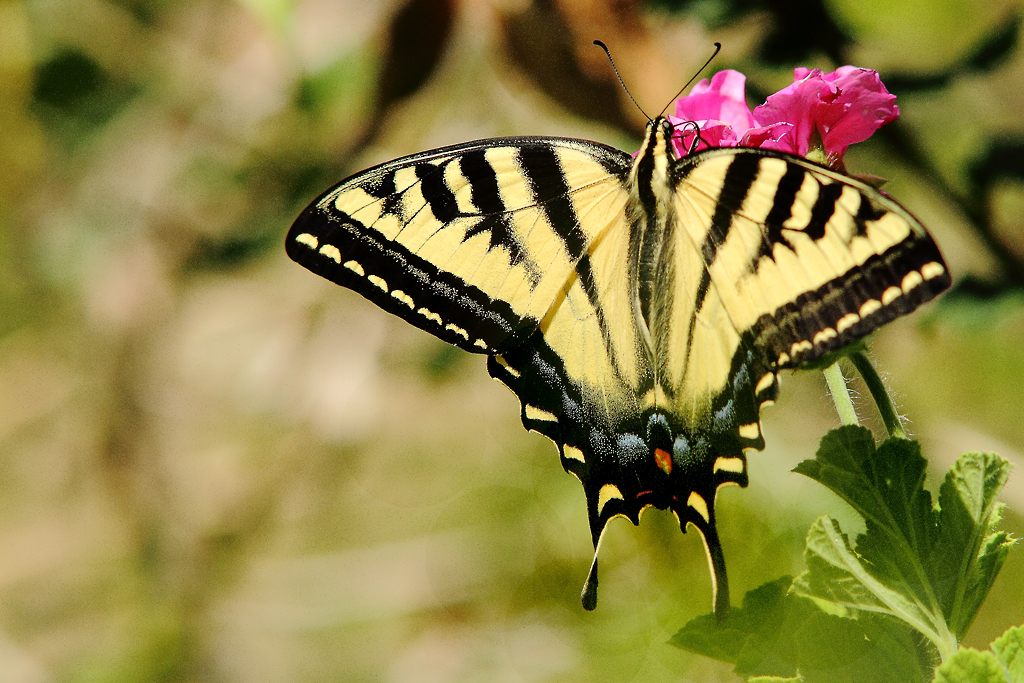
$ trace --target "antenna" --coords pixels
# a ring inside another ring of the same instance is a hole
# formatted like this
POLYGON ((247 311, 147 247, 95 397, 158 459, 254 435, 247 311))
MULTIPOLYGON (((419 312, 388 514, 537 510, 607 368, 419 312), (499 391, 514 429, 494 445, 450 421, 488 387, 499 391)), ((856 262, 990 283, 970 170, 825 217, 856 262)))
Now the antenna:
POLYGON ((638 109, 645 117, 649 122, 652 120, 640 106, 629 91, 617 69, 608 47, 601 40, 596 40, 592 43, 604 50, 610 62, 614 72, 626 94, 638 109))
POLYGON ((659 114, 659 117, 663 115, 672 102, 679 98, 682 94, 707 67, 720 51, 722 47, 720 43, 715 42, 715 51, 704 64, 679 91, 674 97, 672 97, 659 114))

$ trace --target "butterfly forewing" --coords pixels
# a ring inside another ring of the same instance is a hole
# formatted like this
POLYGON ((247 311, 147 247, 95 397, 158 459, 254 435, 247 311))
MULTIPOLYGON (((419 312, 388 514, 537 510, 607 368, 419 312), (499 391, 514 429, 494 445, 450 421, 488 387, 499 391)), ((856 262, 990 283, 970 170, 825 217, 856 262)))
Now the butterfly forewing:
POLYGON ((814 360, 927 301, 949 286, 949 276, 937 247, 914 217, 882 193, 854 179, 796 157, 757 150, 715 150, 679 162, 677 196, 681 223, 689 227, 695 241, 701 243, 708 261, 707 272, 720 301, 738 330, 750 330, 756 343, 765 349, 772 367, 792 367, 814 360), (713 213, 723 202, 713 189, 730 186, 726 179, 733 179, 731 190, 737 209, 727 221, 701 223, 697 218, 713 213))
POLYGON ((595 143, 563 139, 511 138, 464 144, 395 160, 356 175, 335 186, 307 208, 292 227, 287 240, 288 255, 315 272, 352 289, 417 326, 469 351, 490 352, 515 335, 526 336, 540 322, 591 242, 621 214, 625 198, 621 180, 631 163, 627 154, 595 143))

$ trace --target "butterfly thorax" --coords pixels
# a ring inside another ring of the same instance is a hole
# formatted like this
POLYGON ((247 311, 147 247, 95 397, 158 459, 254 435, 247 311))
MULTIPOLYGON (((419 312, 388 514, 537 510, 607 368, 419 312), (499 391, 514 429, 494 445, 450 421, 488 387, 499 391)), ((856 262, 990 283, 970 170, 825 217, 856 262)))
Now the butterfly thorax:
POLYGON ((666 119, 659 117, 648 124, 644 142, 634 161, 628 180, 630 229, 631 270, 635 272, 634 289, 631 294, 634 304, 634 316, 647 357, 644 364, 650 368, 638 389, 648 409, 671 412, 678 408, 676 392, 679 377, 675 377, 666 360, 681 350, 669 348, 674 342, 670 333, 674 306, 672 289, 664 285, 675 281, 676 259, 673 234, 676 228, 675 198, 671 170, 675 160, 671 140, 673 128, 666 119))

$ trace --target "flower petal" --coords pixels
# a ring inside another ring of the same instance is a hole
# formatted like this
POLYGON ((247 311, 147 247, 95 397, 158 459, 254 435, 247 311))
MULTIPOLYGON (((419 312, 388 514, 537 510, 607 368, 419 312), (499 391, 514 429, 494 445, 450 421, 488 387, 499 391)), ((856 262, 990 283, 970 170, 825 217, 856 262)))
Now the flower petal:
POLYGON ((739 136, 754 125, 754 119, 746 102, 745 95, 745 77, 742 73, 732 70, 724 70, 715 74, 709 83, 707 79, 703 79, 693 87, 690 94, 676 101, 676 116, 685 121, 719 121, 731 126, 739 136))
POLYGON ((830 113, 820 125, 825 150, 831 156, 842 156, 849 145, 866 140, 883 125, 897 119, 900 111, 895 103, 896 96, 890 94, 882 83, 876 71, 848 66, 844 66, 824 78, 832 77, 832 82, 839 88, 840 94, 836 99, 830 113))
POLYGON ((841 158, 850 144, 865 140, 879 128, 898 117, 898 108, 895 104, 895 97, 887 91, 875 71, 849 66, 845 66, 826 74, 817 69, 798 68, 794 70, 794 83, 768 98, 765 104, 754 109, 753 116, 760 127, 782 122, 793 123, 793 128, 777 141, 775 148, 806 156, 817 131, 828 158, 841 158))
POLYGON ((793 133, 795 126, 787 122, 778 122, 764 126, 754 127, 747 131, 739 142, 737 146, 768 149, 792 153, 796 153, 790 141, 794 138, 793 133))
POLYGON ((754 109, 753 116, 759 126, 768 126, 779 123, 788 123, 792 126, 773 148, 805 156, 808 150, 818 122, 827 106, 831 104, 838 95, 838 88, 823 79, 823 73, 818 69, 806 69, 801 67, 796 69, 794 83, 767 98, 766 102, 754 109))
POLYGON ((745 99, 745 76, 737 71, 725 70, 697 83, 690 94, 676 101, 676 115, 667 117, 677 130, 671 142, 678 156, 706 148, 739 146, 772 149, 807 157, 813 147, 841 167, 842 157, 849 145, 865 140, 881 126, 898 118, 899 112, 894 96, 888 92, 875 71, 848 66, 826 74, 819 69, 795 68, 793 83, 767 98, 766 102, 750 112, 745 99), (699 129, 700 139, 694 144, 699 129))

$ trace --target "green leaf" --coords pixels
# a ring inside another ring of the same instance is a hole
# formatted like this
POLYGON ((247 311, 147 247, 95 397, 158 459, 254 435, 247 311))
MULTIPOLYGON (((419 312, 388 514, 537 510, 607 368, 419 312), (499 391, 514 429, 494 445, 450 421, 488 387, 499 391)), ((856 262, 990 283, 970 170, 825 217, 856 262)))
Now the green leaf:
POLYGON ((850 425, 829 433, 822 441, 814 460, 801 463, 795 470, 823 483, 849 503, 865 520, 866 530, 852 544, 831 519, 823 518, 810 530, 806 555, 808 570, 796 580, 793 589, 820 600, 828 600, 844 609, 867 611, 899 619, 927 637, 944 660, 956 652, 958 640, 966 631, 988 593, 1014 541, 995 529, 1001 510, 995 499, 1007 479, 1010 465, 994 454, 969 453, 962 456, 948 473, 940 489, 938 510, 932 504, 931 494, 924 488, 926 465, 918 443, 903 439, 888 439, 876 448, 869 431, 850 425))
POLYGON ((996 532, 995 527, 1001 516, 1002 506, 996 502, 996 497, 1006 482, 1010 471, 1010 464, 997 455, 989 453, 967 453, 960 457, 948 472, 940 489, 939 534, 935 550, 930 557, 928 572, 951 628, 961 638, 971 623, 993 583, 1014 541, 1004 532, 996 532))
POLYGON ((926 464, 918 443, 904 439, 889 439, 876 449, 871 433, 860 426, 845 426, 828 433, 821 442, 814 460, 801 462, 795 470, 823 484, 845 500, 865 519, 866 529, 853 546, 834 520, 822 516, 809 531, 805 558, 808 568, 794 583, 794 590, 810 597, 827 600, 848 609, 865 611, 897 618, 925 635, 943 655, 951 655, 958 645, 946 625, 945 616, 931 586, 930 577, 922 561, 931 555, 939 535, 937 513, 933 508, 930 494, 924 487, 926 464))
MULTIPOLYGON (((841 497, 864 518, 869 527, 869 537, 873 527, 889 540, 908 546, 915 556, 926 554, 934 541, 936 521, 930 495, 923 487, 927 462, 922 456, 917 442, 900 439, 888 439, 876 450, 873 437, 868 429, 857 426, 844 426, 829 432, 821 441, 815 459, 800 463, 794 470, 821 483, 841 497)), ((891 561, 891 553, 883 552, 872 558, 882 569, 891 561)), ((897 566, 896 571, 913 574, 913 568, 897 566)), ((875 549, 867 548, 865 554, 869 554, 875 549)))
POLYGON ((862 427, 849 425, 828 432, 821 440, 815 459, 800 462, 794 471, 814 479, 839 495, 865 518, 879 513, 877 502, 870 486, 874 478, 873 467, 870 459, 875 450, 873 437, 869 430, 862 427))
POLYGON ((939 663, 938 654, 933 646, 917 632, 901 622, 879 615, 861 615, 857 622, 867 640, 875 645, 876 650, 873 656, 887 664, 886 674, 890 671, 895 675, 875 680, 898 681, 902 682, 915 680, 926 681, 932 678, 934 667, 939 663))
POLYGON ((804 595, 830 601, 850 609, 883 614, 899 619, 925 635, 936 645, 948 639, 942 615, 932 611, 929 605, 918 600, 911 594, 892 587, 877 577, 858 553, 851 548, 848 538, 831 518, 823 516, 816 521, 808 533, 805 557, 808 569, 794 581, 793 589, 804 595))
POLYGON ((820 482, 848 502, 865 520, 865 530, 853 543, 830 516, 821 516, 809 530, 805 552, 807 570, 791 583, 786 577, 747 593, 742 606, 721 623, 712 614, 693 620, 670 640, 673 645, 734 664, 736 674, 760 681, 881 681, 925 681, 940 658, 948 664, 944 674, 951 681, 998 672, 1024 669, 1024 634, 1009 631, 988 654, 957 649, 957 635, 962 634, 979 608, 1014 541, 995 528, 1002 508, 995 500, 1008 475, 1009 465, 996 455, 971 453, 961 457, 947 475, 940 489, 938 510, 924 486, 926 464, 918 443, 905 439, 888 439, 876 448, 872 435, 860 426, 844 426, 824 436, 814 460, 802 462, 795 470, 820 482))
POLYGON ((1024 627, 1018 626, 1011 628, 999 638, 991 644, 991 648, 1005 668, 1007 676, 1006 680, 1012 683, 1024 683, 1024 627))
POLYGON ((962 649, 957 652, 935 671, 934 683, 1008 683, 1002 665, 994 654, 988 651, 980 652, 973 649, 962 649))
POLYGON ((868 615, 856 620, 823 612, 813 601, 787 591, 791 579, 783 577, 747 593, 740 608, 734 608, 725 622, 718 622, 713 614, 693 619, 671 639, 670 643, 684 649, 734 664, 734 671, 751 681, 802 680, 806 683, 862 683, 866 681, 924 682, 930 677, 930 669, 917 663, 923 660, 916 642, 920 640, 907 626, 868 615))
POLYGON ((920 445, 916 442, 903 439, 888 439, 882 443, 872 457, 876 479, 872 482, 882 511, 866 518, 866 532, 857 539, 856 549, 872 567, 873 574, 921 604, 931 605, 935 601, 922 560, 930 555, 938 534, 936 513, 932 505, 931 495, 924 487, 927 462, 920 452, 920 445))
POLYGON ((785 597, 791 583, 791 577, 785 576, 746 593, 741 608, 733 608, 724 621, 719 621, 713 613, 693 619, 671 638, 669 643, 686 650, 736 665, 736 672, 741 675, 768 675, 791 677, 798 672, 783 653, 775 664, 764 664, 772 657, 771 653, 780 651, 775 642, 783 633, 781 628, 786 620, 785 597))

